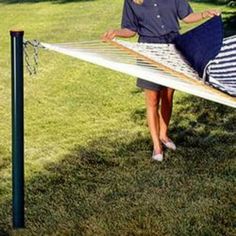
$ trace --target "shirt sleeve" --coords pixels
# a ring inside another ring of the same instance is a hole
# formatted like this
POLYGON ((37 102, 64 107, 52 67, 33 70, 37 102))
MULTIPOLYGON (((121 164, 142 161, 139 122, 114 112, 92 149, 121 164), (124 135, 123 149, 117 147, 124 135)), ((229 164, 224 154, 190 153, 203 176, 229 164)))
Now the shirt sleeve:
POLYGON ((178 18, 182 20, 182 19, 186 17, 191 13, 193 12, 192 8, 191 7, 187 1, 188 0, 176 0, 177 8, 177 10, 178 18))
POLYGON ((131 30, 135 32, 139 31, 138 30, 138 24, 137 17, 136 17, 132 8, 130 4, 129 0, 125 0, 123 10, 122 20, 121 24, 121 28, 126 28, 131 30))

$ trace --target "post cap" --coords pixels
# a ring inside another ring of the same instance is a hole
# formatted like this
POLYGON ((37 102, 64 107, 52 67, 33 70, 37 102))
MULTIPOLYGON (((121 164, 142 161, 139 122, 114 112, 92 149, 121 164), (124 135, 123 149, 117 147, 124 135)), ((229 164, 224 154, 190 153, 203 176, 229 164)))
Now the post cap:
POLYGON ((15 30, 10 30, 10 35, 13 36, 23 36, 24 35, 24 31, 23 30, 13 29, 15 30))

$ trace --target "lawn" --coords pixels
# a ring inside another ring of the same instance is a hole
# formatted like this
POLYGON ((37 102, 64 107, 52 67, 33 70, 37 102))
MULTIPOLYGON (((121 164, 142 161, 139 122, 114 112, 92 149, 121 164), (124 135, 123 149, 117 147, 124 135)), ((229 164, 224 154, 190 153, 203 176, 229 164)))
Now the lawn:
MULTIPOLYGON (((143 93, 136 88, 134 78, 108 70, 56 53, 40 50, 40 59, 37 76, 30 77, 25 70, 25 156, 26 178, 26 229, 16 232, 12 230, 11 221, 11 97, 9 30, 15 28, 24 29, 26 39, 37 39, 44 42, 68 42, 98 39, 103 32, 114 27, 119 27, 123 0, 75 0, 35 1, 31 0, 19 1, 0 0, 0 63, 1 67, 0 90, 0 236, 9 235, 172 235, 235 235, 236 195, 235 183, 236 165, 236 110, 179 92, 176 93, 174 111, 169 132, 179 148, 176 152, 167 151, 164 163, 155 163, 150 160, 152 146, 145 119, 145 110, 143 93)), ((203 3, 190 3, 196 11, 208 8, 217 8, 222 10, 226 16, 235 9, 203 3)), ((185 31, 194 25, 186 25, 181 29, 185 31)))

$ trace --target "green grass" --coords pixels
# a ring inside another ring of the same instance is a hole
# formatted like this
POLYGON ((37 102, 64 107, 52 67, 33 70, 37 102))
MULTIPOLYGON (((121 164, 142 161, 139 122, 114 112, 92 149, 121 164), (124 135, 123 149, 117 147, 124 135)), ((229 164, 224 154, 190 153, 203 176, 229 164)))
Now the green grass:
MULTIPOLYGON (((45 1, 34 3, 27 1, 21 4, 9 3, 14 1, 1 0, 0 5, 0 29, 1 34, 0 53, 1 74, 0 81, 0 129, 1 133, 0 144, 0 235, 159 235, 235 235, 235 196, 236 110, 177 92, 170 132, 178 147, 177 153, 166 151, 166 160, 162 163, 153 163, 150 159, 152 147, 145 120, 145 110, 143 94, 135 88, 135 79, 63 55, 41 50, 38 75, 31 79, 25 72, 25 120, 26 194, 26 230, 16 232, 11 229, 11 162, 10 72, 9 29, 16 28, 24 29, 26 39, 38 39, 44 42, 63 42, 96 39, 107 29, 119 26, 122 4, 122 0, 71 1, 67 3, 60 1, 45 1)), ((194 10, 202 10, 213 6, 207 4, 193 3, 194 10)), ((233 9, 216 6, 227 13, 233 9)), ((184 31, 193 25, 182 26, 184 31)))

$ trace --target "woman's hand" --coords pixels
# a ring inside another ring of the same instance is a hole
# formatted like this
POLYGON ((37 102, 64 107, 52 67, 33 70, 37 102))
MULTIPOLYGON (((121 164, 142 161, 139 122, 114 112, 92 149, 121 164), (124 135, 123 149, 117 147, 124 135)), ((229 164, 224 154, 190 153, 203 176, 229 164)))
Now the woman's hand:
POLYGON ((110 30, 104 33, 103 37, 102 35, 102 40, 105 41, 110 41, 114 39, 117 35, 117 30, 111 29, 113 30, 110 30))
POLYGON ((214 16, 218 16, 222 13, 220 11, 216 10, 208 10, 201 12, 197 12, 191 13, 186 17, 182 20, 186 23, 193 23, 198 22, 206 18, 210 18, 214 16))
POLYGON ((126 28, 121 28, 123 29, 113 29, 108 31, 104 34, 103 34, 101 38, 103 42, 104 41, 110 41, 114 39, 115 37, 119 37, 128 38, 132 37, 136 35, 136 32, 135 32, 131 30, 126 28))
POLYGON ((208 10, 201 12, 201 15, 203 19, 208 18, 210 18, 214 16, 218 16, 222 13, 220 11, 212 9, 213 10, 208 10))

